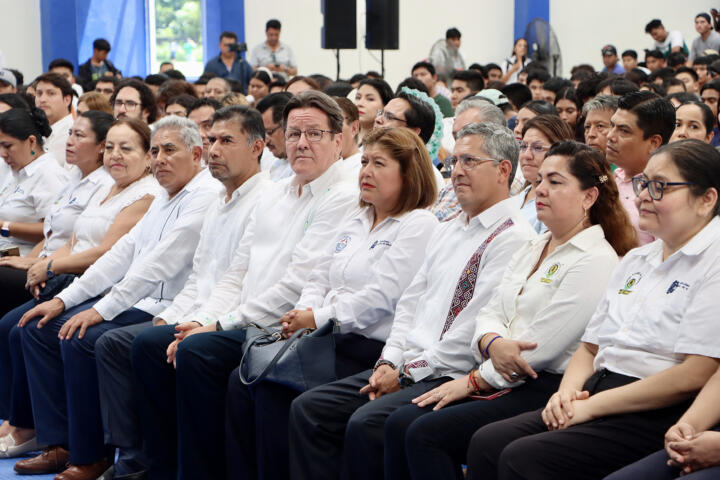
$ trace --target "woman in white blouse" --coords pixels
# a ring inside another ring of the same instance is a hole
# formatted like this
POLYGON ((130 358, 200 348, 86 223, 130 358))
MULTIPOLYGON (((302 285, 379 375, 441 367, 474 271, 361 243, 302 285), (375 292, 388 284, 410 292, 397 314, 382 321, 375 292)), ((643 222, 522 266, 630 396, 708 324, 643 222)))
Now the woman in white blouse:
POLYGON ((398 410, 388 418, 385 428, 385 454, 386 478, 464 478, 459 466, 466 462, 465 453, 473 433, 483 425, 543 406, 560 384, 561 376, 603 292, 620 255, 626 254, 636 243, 634 231, 619 202, 618 191, 604 157, 585 145, 572 141, 563 141, 553 145, 535 176, 538 216, 548 228, 547 232, 528 243, 513 256, 493 298, 477 315, 475 333, 471 346, 479 367, 467 375, 448 382, 413 400, 413 404, 398 410), (490 398, 491 401, 472 401, 475 396, 490 398))
MULTIPOLYGON (((330 245, 317 247, 326 249, 326 254, 313 271, 296 307, 281 319, 283 331, 288 336, 302 327, 315 328, 334 321, 340 329, 336 336, 336 371, 339 379, 371 367, 379 356, 390 329, 397 301, 421 265, 427 243, 438 221, 426 208, 434 204, 436 193, 432 164, 423 143, 416 134, 405 128, 378 128, 366 135, 359 177, 360 207, 339 229, 336 238, 330 245)), ((241 384, 237 370, 230 376, 226 425, 227 448, 234 453, 228 457, 228 478, 256 478, 254 472, 259 466, 264 478, 288 478, 287 418, 291 401, 301 393, 264 381, 250 389, 241 384), (259 442, 249 441, 247 432, 257 422, 263 423, 270 419, 275 427, 266 429, 265 435, 258 431, 259 442)))
MULTIPOLYGON (((633 179, 640 228, 656 237, 656 241, 629 252, 617 267, 577 349, 567 367, 559 387, 544 408, 486 426, 475 434, 468 452, 468 478, 549 478, 598 479, 663 447, 663 436, 687 409, 691 400, 717 370, 720 359, 718 310, 720 281, 720 202, 720 153, 706 143, 692 139, 669 144, 655 151, 641 175, 633 179)), ((640 475, 631 478, 659 478, 640 475)))
POLYGON ((526 39, 521 37, 516 40, 513 47, 512 55, 504 60, 502 66, 503 76, 501 77, 501 81, 507 84, 517 82, 518 74, 522 69, 532 61, 528 54, 528 43, 526 39))
POLYGON ((33 298, 26 288, 27 270, 42 259, 50 255, 67 242, 71 235, 77 218, 85 209, 93 196, 107 191, 113 180, 103 166, 102 160, 106 134, 114 118, 110 114, 94 111, 80 116, 75 122, 67 142, 66 155, 67 163, 77 167, 68 173, 69 178, 64 187, 53 201, 52 206, 43 223, 43 237, 26 256, 9 256, 0 258, 0 281, 6 294, 0 301, 0 317, 16 306, 33 298))
MULTIPOLYGON (((0 457, 17 456, 36 448, 27 382, 18 329, 14 328, 22 314, 61 290, 108 250, 142 218, 159 190, 156 180, 149 174, 150 129, 140 120, 127 118, 115 121, 107 132, 103 158, 104 166, 114 181, 110 186, 91 199, 87 207, 76 219, 71 237, 65 244, 50 255, 34 263, 27 272, 27 283, 39 300, 33 299, 9 311, 0 321, 0 342, 8 346, 0 348, 4 353, 0 360, 0 401, 8 413, 0 412, 10 422, 0 428, 0 457)), ((69 150, 79 150, 90 145, 83 145, 84 139, 74 138, 82 134, 76 122, 68 142, 69 150)))
POLYGON ((538 115, 527 122, 522 130, 522 140, 520 144, 520 152, 518 163, 523 176, 526 180, 525 187, 517 196, 520 202, 522 212, 536 232, 541 233, 547 229, 539 218, 535 203, 538 171, 544 160, 551 145, 562 140, 569 140, 574 138, 572 129, 556 115, 538 115))

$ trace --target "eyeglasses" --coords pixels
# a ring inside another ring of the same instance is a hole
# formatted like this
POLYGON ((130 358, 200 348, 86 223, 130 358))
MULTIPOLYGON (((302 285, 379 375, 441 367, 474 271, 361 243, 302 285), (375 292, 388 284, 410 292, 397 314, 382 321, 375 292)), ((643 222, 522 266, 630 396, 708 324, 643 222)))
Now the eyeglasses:
POLYGON ((496 162, 496 160, 492 158, 481 158, 475 157, 468 155, 462 155, 458 158, 458 157, 453 155, 445 159, 445 163, 450 166, 453 170, 459 162, 464 170, 471 170, 483 163, 490 162, 496 162))
POLYGON ((277 126, 271 129, 265 129, 265 135, 269 137, 275 133, 281 126, 282 125, 277 125, 277 126))
POLYGON ((520 152, 526 152, 529 148, 533 154, 541 154, 551 148, 538 143, 529 144, 525 142, 520 142, 519 145, 520 152))
POLYGON ((307 140, 314 143, 319 142, 322 140, 324 133, 334 133, 328 130, 316 129, 308 129, 304 131, 298 130, 290 130, 286 131, 285 135, 285 139, 286 143, 295 143, 299 141, 303 132, 307 140))
POLYGON ((647 188, 649 195, 652 200, 658 201, 663 199, 664 189, 669 186, 683 186, 696 185, 691 182, 665 182, 657 180, 648 180, 642 177, 633 177, 632 182, 633 190, 636 196, 639 196, 644 189, 647 188))
POLYGON ((403 123, 407 123, 407 121, 398 117, 391 113, 387 111, 380 109, 377 113, 377 117, 382 117, 384 121, 397 121, 403 123))
POLYGON ((128 111, 133 110, 138 107, 140 103, 130 100, 125 101, 121 100, 115 100, 113 105, 117 108, 123 107, 124 106, 128 111))

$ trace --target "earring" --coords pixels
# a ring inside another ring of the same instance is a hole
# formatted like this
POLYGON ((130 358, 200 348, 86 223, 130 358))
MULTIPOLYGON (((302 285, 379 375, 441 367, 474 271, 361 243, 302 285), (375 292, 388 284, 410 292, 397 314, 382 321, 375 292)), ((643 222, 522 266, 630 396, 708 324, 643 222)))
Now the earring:
POLYGON ((35 156, 33 155, 35 155, 35 151, 33 150, 31 150, 31 155, 35 156))

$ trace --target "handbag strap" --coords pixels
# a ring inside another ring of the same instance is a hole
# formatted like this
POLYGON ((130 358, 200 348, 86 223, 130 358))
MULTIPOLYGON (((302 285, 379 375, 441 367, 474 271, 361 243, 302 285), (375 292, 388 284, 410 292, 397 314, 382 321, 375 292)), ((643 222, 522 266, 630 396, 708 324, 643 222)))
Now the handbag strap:
MULTIPOLYGON (((248 380, 243 373, 243 366, 245 363, 248 352, 254 344, 263 337, 262 335, 254 337, 252 340, 246 342, 243 349, 243 355, 240 362, 239 371, 239 375, 242 383, 247 386, 252 386, 262 381, 280 360, 289 348, 296 342, 307 332, 313 332, 308 335, 317 336, 324 336, 333 333, 336 329, 335 323, 332 320, 321 327, 315 330, 307 328, 303 328, 296 331, 290 338, 286 340, 281 348, 276 354, 271 361, 256 378, 252 380, 248 380)), ((259 328, 267 332, 268 330, 255 324, 259 328)), ((275 335, 270 332, 269 335, 275 335)))

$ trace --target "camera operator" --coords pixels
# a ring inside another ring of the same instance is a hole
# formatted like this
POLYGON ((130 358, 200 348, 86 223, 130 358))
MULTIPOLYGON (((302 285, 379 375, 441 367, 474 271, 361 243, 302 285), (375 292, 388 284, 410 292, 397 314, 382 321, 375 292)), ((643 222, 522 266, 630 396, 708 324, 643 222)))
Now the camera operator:
POLYGON ((237 43, 237 35, 231 31, 224 31, 220 36, 220 54, 207 62, 204 73, 210 73, 229 80, 233 80, 242 84, 243 93, 247 93, 247 89, 253 70, 247 61, 242 57, 242 52, 247 50, 246 43, 237 43))

